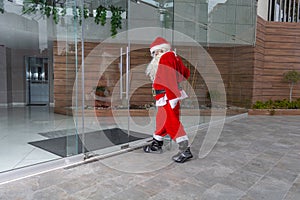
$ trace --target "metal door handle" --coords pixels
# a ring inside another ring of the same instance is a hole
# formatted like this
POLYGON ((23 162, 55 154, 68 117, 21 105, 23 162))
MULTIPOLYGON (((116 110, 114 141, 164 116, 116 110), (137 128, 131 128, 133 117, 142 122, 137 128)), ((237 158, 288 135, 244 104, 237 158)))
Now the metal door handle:
POLYGON ((130 62, 129 61, 129 48, 127 45, 126 50, 126 99, 128 99, 129 95, 129 75, 130 71, 129 66, 130 62))
POLYGON ((120 51, 120 61, 119 65, 120 71, 120 98, 122 101, 123 97, 123 80, 122 75, 123 71, 122 73, 123 64, 122 55, 123 49, 121 46, 120 51))

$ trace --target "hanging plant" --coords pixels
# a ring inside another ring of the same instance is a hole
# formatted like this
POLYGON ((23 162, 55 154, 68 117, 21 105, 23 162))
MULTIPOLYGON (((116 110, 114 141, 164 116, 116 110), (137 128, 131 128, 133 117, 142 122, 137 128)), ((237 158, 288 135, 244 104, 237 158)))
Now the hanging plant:
MULTIPOLYGON (((23 4, 22 13, 30 15, 31 14, 36 14, 38 10, 42 14, 48 18, 52 16, 52 18, 55 24, 58 24, 60 17, 66 15, 66 8, 64 4, 61 4, 59 0, 24 0, 23 4), (60 11, 59 6, 63 9, 60 11)), ((122 19, 121 15, 124 10, 120 7, 116 7, 112 5, 108 7, 112 13, 111 22, 111 35, 114 36, 117 34, 117 30, 122 28, 122 19)), ((101 5, 96 9, 96 15, 94 18, 94 22, 103 26, 106 24, 107 11, 108 9, 101 5)), ((77 21, 81 26, 82 22, 82 9, 75 7, 73 7, 73 16, 75 21, 77 21)), ((88 8, 84 7, 83 12, 83 16, 85 20, 89 17, 93 17, 93 15, 89 12, 88 8)))
MULTIPOLYGON (((84 19, 88 18, 89 16, 89 11, 85 6, 83 9, 83 15, 84 19)), ((78 9, 79 22, 80 26, 82 23, 82 9, 78 9)))
POLYGON ((58 24, 59 20, 59 12, 57 8, 53 6, 52 9, 53 21, 54 19, 55 24, 58 24))
MULTIPOLYGON (((24 0, 22 9, 22 13, 25 14, 36 14, 39 2, 37 2, 33 0, 24 0)), ((40 9, 41 9, 42 14, 44 14, 42 10, 42 9, 44 6, 44 4, 42 4, 40 9)))
POLYGON ((60 15, 64 17, 66 14, 67 13, 66 8, 61 6, 62 10, 60 11, 60 15))
MULTIPOLYGON (((63 17, 67 14, 67 10, 64 4, 61 4, 59 0, 23 0, 22 14, 28 14, 26 15, 36 14, 40 10, 41 14, 49 18, 52 16, 52 18, 55 24, 58 24, 61 16, 63 17), (59 5, 62 9, 58 9, 59 5)), ((117 29, 122 29, 122 19, 121 15, 124 10, 120 7, 116 7, 112 5, 108 7, 112 13, 111 22, 111 35, 114 36, 118 33, 117 29)), ((106 24, 107 10, 108 9, 101 5, 96 9, 96 15, 94 19, 94 22, 103 26, 106 24)), ((73 8, 73 16, 75 21, 79 20, 78 21, 80 25, 82 24, 81 9, 73 8)), ((86 8, 84 8, 84 18, 94 17, 89 15, 89 10, 86 8)), ((4 6, 0 7, 0 12, 4 14, 4 6)))
POLYGON ((102 23, 101 24, 103 27, 106 23, 107 10, 104 6, 100 5, 96 10, 96 15, 94 20, 96 24, 102 23))
POLYGON ((44 12, 44 16, 45 14, 47 18, 49 18, 51 14, 51 7, 45 3, 45 6, 41 8, 43 9, 42 12, 43 14, 44 12))
POLYGON ((52 17, 56 25, 59 21, 59 11, 57 7, 56 6, 56 2, 54 1, 36 0, 26 0, 23 2, 22 13, 23 14, 28 14, 28 15, 32 14, 36 14, 39 9, 41 13, 41 14, 46 16, 48 19, 52 14, 52 17))
POLYGON ((122 8, 113 6, 112 4, 110 7, 109 7, 112 13, 111 22, 111 30, 112 36, 115 36, 117 33, 117 29, 122 29, 122 19, 121 15, 123 11, 122 8))
POLYGON ((73 18, 76 22, 78 18, 78 15, 77 8, 75 7, 72 8, 72 9, 73 18))

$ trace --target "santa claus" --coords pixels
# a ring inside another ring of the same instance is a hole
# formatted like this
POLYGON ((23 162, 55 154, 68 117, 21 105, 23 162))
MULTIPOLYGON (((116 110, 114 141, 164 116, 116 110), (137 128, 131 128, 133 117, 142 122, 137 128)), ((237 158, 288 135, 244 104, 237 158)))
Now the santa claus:
POLYGON ((189 145, 189 141, 183 126, 180 121, 179 115, 180 111, 180 100, 187 98, 187 94, 180 88, 180 82, 186 80, 190 75, 189 68, 185 67, 180 57, 173 51, 172 52, 170 43, 160 36, 153 41, 150 47, 150 51, 153 58, 147 68, 146 73, 150 78, 152 82, 153 92, 156 102, 157 109, 156 122, 156 129, 153 135, 153 141, 148 145, 144 147, 144 151, 148 153, 151 152, 162 152, 163 138, 168 134, 179 146, 179 152, 171 158, 176 162, 182 163, 193 157, 189 145))

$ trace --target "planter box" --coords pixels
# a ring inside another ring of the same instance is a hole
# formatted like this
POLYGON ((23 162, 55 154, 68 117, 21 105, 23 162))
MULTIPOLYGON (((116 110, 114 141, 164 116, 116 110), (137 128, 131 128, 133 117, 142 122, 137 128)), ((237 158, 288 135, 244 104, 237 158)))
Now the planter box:
POLYGON ((248 111, 248 115, 300 115, 300 109, 249 109, 248 111))
POLYGON ((155 111, 154 110, 138 109, 131 109, 130 108, 129 113, 127 109, 120 109, 116 110, 106 109, 93 109, 95 110, 90 110, 90 112, 94 112, 94 114, 98 117, 102 117, 113 116, 128 116, 128 113, 131 116, 154 116, 155 111))

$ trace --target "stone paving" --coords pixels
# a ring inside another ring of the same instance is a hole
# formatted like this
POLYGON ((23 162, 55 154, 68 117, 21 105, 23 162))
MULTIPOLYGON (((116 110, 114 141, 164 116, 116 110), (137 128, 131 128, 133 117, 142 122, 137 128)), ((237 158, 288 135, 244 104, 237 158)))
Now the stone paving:
POLYGON ((207 200, 263 200, 300 200, 300 117, 294 116, 247 116, 249 117, 225 124, 222 134, 215 147, 207 157, 201 159, 197 156, 207 129, 199 131, 193 141, 192 150, 195 157, 188 162, 181 164, 171 162, 170 157, 177 150, 174 144, 171 150, 167 150, 162 154, 146 154, 140 149, 127 153, 101 160, 70 168, 57 170, 6 184, 0 185, 0 200, 7 200, 61 200, 82 200, 86 199, 93 200, 109 199, 114 200, 122 199, 139 200, 143 199, 158 200, 183 200, 196 199, 207 200))

